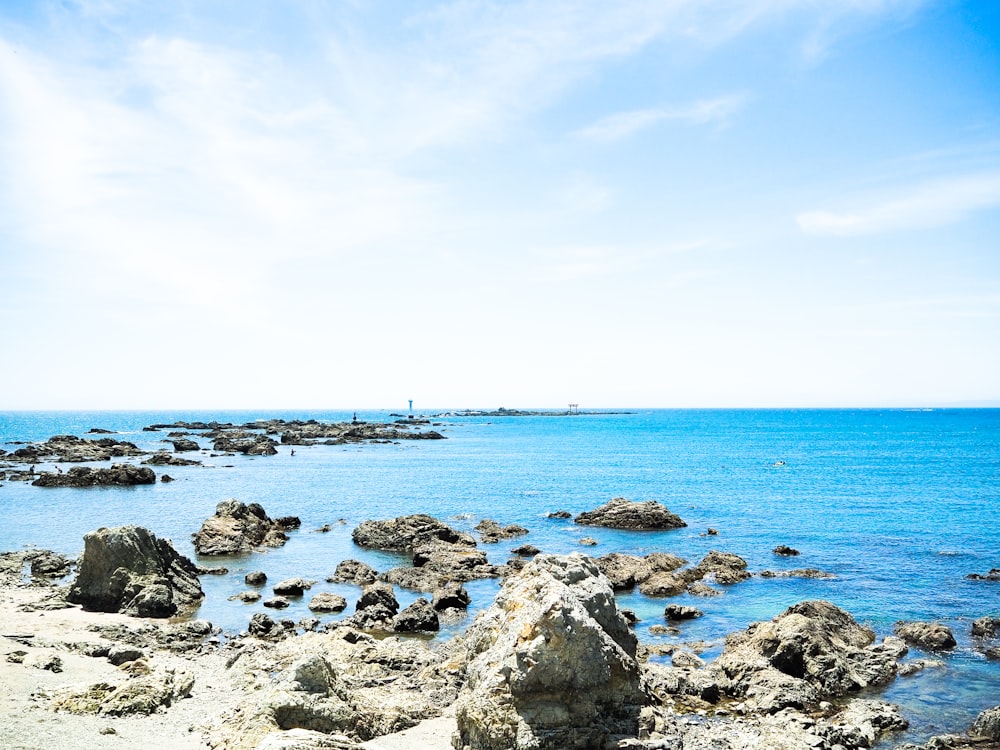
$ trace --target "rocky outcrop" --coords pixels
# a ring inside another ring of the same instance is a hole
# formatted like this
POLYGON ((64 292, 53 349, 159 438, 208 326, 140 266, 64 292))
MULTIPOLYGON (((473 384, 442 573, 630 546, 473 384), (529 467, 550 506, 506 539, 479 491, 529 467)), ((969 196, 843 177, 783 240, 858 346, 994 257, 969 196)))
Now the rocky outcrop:
POLYGON ((814 706, 819 702, 888 682, 896 675, 898 658, 907 652, 904 644, 897 639, 889 638, 876 645, 874 634, 869 628, 858 625, 848 613, 825 601, 810 601, 795 605, 771 621, 754 623, 745 632, 729 635, 724 651, 712 666, 725 677, 725 693, 747 700, 747 704, 759 710, 773 712, 788 707, 802 708, 814 706))
POLYGON ((990 581, 1000 581, 1000 568, 993 568, 988 573, 984 574, 973 573, 968 575, 967 578, 971 580, 990 581))
POLYGON ((46 462, 73 463, 105 461, 118 457, 140 456, 146 454, 134 444, 126 441, 117 441, 111 438, 102 438, 94 440, 86 439, 71 435, 56 435, 43 443, 26 445, 6 455, 7 460, 35 463, 46 462))
POLYGON ((160 539, 144 528, 135 525, 111 529, 103 528, 84 536, 85 549, 80 562, 77 575, 67 594, 68 601, 82 605, 85 609, 147 617, 168 617, 195 606, 203 596, 195 565, 187 558, 178 554, 168 540, 160 539))
POLYGON ((610 553, 596 559, 599 569, 608 578, 614 590, 630 590, 656 573, 663 572, 669 573, 680 568, 686 563, 685 559, 666 553, 655 553, 642 557, 620 553, 610 553))
POLYGON ((995 638, 1000 632, 1000 617, 985 616, 975 620, 972 625, 971 633, 973 637, 984 638, 995 638))
POLYGON ((369 549, 409 552, 418 547, 435 542, 444 542, 449 544, 473 547, 476 546, 475 540, 468 534, 456 530, 444 523, 426 514, 414 514, 387 520, 370 520, 362 522, 352 533, 352 539, 357 545, 369 549))
POLYGON ((241 453, 247 455, 268 456, 277 454, 276 441, 264 435, 257 435, 246 437, 234 437, 224 434, 216 438, 213 443, 213 450, 230 453, 241 453))
POLYGON ((433 591, 432 602, 433 608, 438 611, 453 610, 466 610, 471 601, 471 598, 464 586, 457 582, 447 582, 437 589, 433 591))
POLYGON ((781 556, 797 556, 801 553, 798 550, 786 545, 779 545, 771 551, 775 554, 781 556))
POLYGON ((375 569, 363 562, 357 560, 349 559, 341 562, 337 567, 333 575, 327 578, 327 582, 338 583, 351 583, 362 586, 370 584, 377 580, 379 574, 375 569))
POLYGON ((142 462, 145 465, 191 466, 194 465, 201 465, 201 461, 192 459, 188 459, 182 458, 164 450, 155 452, 153 456, 142 462))
POLYGON ((696 567, 684 572, 689 581, 711 578, 717 583, 725 585, 737 583, 748 579, 752 576, 747 570, 747 561, 735 554, 712 550, 700 561, 696 567))
POLYGON ((53 698, 51 706, 54 711, 82 714, 94 714, 112 717, 135 715, 148 715, 170 705, 176 700, 189 697, 194 684, 194 678, 190 673, 168 669, 158 669, 149 674, 135 677, 119 684, 104 682, 96 683, 81 691, 72 689, 61 692, 53 698))
POLYGON ((437 612, 426 598, 420 597, 394 617, 392 622, 395 632, 435 632, 439 630, 440 626, 437 612))
POLYGON ((805 568, 803 569, 793 569, 782 571, 763 570, 759 574, 761 578, 787 578, 792 577, 825 580, 836 579, 835 575, 813 568, 805 568))
POLYGON ((200 445, 195 441, 188 438, 178 437, 168 441, 172 443, 175 452, 194 452, 200 450, 200 445))
POLYGON ((130 464, 116 464, 109 468, 72 467, 65 473, 43 473, 32 484, 39 487, 75 487, 79 488, 98 486, 130 486, 156 483, 156 475, 151 469, 130 464))
POLYGON ((949 650, 955 647, 957 643, 950 629, 941 623, 915 622, 897 622, 894 626, 894 632, 907 643, 927 651, 934 651, 949 650))
POLYGON ((619 497, 594 510, 581 513, 573 519, 576 524, 634 530, 661 530, 681 528, 687 525, 681 518, 656 501, 635 502, 619 497))
POLYGON ((198 555, 232 555, 250 552, 261 546, 280 547, 287 541, 286 530, 299 527, 300 523, 295 516, 272 520, 258 503, 246 504, 234 499, 220 502, 217 506, 215 515, 204 522, 201 528, 194 536, 194 545, 198 555))
POLYGON ((483 543, 497 543, 499 541, 518 537, 529 533, 528 529, 518 525, 514 524, 502 526, 492 519, 484 519, 476 525, 475 530, 480 534, 480 538, 483 543))
POLYGON ((676 621, 694 619, 703 616, 702 611, 694 607, 683 605, 670 604, 665 608, 664 615, 665 619, 672 621, 676 621))
POLYGON ((337 594, 324 592, 313 596, 308 605, 309 609, 314 612, 325 613, 334 613, 343 611, 347 606, 347 602, 345 598, 337 594))
POLYGON ((975 737, 983 737, 996 741, 1000 741, 1000 705, 981 712, 970 729, 969 734, 975 737))
POLYGON ((467 670, 467 682, 456 705, 458 732, 457 745, 476 750, 499 750, 602 747, 606 741, 618 735, 637 736, 640 707, 649 700, 640 685, 640 670, 636 658, 637 642, 616 605, 611 587, 592 559, 576 554, 567 556, 539 555, 518 575, 508 578, 492 606, 468 629, 466 641, 470 660, 467 670))

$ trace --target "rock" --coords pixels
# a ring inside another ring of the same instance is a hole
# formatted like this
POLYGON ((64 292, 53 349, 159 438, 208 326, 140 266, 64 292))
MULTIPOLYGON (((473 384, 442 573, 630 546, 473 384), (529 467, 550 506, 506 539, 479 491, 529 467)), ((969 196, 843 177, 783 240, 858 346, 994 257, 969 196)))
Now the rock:
POLYGON ((692 596, 711 597, 721 596, 724 593, 705 584, 698 582, 690 585, 687 590, 692 596))
POLYGON ((363 562, 351 559, 340 562, 337 567, 334 574, 326 580, 329 582, 340 583, 351 583, 363 586, 375 582, 378 577, 378 572, 373 568, 363 562))
POLYGON ((1000 705, 981 712, 970 729, 969 734, 976 737, 983 737, 995 740, 1000 741, 1000 705))
POLYGON ((71 487, 112 486, 130 486, 146 484, 155 484, 156 476, 151 469, 130 464, 116 464, 111 467, 95 469, 80 466, 71 468, 64 474, 45 473, 39 476, 31 485, 40 487, 71 487))
MULTIPOLYGON (((681 567, 685 562, 682 558, 664 553, 653 553, 645 557, 641 557, 619 553, 610 553, 597 558, 597 563, 601 571, 609 580, 615 590, 629 590, 649 579, 653 575, 659 573, 667 573, 681 567)), ((673 580, 666 577, 665 581, 673 580)))
POLYGON ((676 621, 694 619, 703 616, 703 613, 698 609, 694 607, 683 605, 671 604, 666 606, 664 613, 665 620, 676 621))
POLYGON ((238 600, 247 603, 253 603, 259 601, 262 597, 260 593, 256 591, 244 591, 229 597, 229 600, 238 600))
POLYGON ((442 611, 448 609, 458 609, 463 610, 467 608, 471 601, 470 597, 466 589, 458 582, 447 582, 433 592, 432 603, 433 608, 438 611, 442 611))
POLYGON ((848 613, 825 601, 808 601, 793 606, 771 621, 754 623, 743 633, 732 634, 727 638, 724 653, 711 665, 728 679, 727 692, 734 697, 745 699, 759 710, 773 712, 786 707, 804 708, 815 705, 819 700, 837 697, 869 687, 883 684, 896 676, 896 660, 907 651, 898 639, 887 639, 881 644, 874 644, 874 633, 868 628, 858 625, 848 613))
POLYGON ((685 650, 677 650, 671 656, 671 662, 674 667, 688 669, 698 669, 704 666, 705 662, 693 652, 685 650))
POLYGON ((168 617, 193 607, 204 597, 195 565, 187 558, 178 554, 168 540, 158 538, 146 529, 136 526, 125 526, 113 529, 103 528, 84 536, 85 549, 79 565, 78 573, 67 594, 68 601, 82 605, 84 609, 107 612, 116 612, 145 617, 168 617))
POLYGON ((437 613, 428 600, 421 597, 397 614, 393 619, 393 629, 398 632, 435 632, 439 630, 440 626, 437 613))
POLYGON ((497 522, 490 519, 484 519, 476 525, 475 529, 480 535, 482 543, 495 543, 503 539, 509 539, 529 533, 527 529, 518 525, 509 525, 505 527, 501 527, 497 522))
POLYGON ((943 661, 934 659, 916 659, 900 664, 898 670, 898 675, 902 677, 911 676, 920 672, 928 668, 942 668, 946 665, 943 661))
POLYGON ((797 556, 801 553, 798 550, 793 548, 786 545, 779 545, 772 550, 773 554, 784 556, 797 556))
POLYGON ((661 571, 652 574, 639 584, 639 590, 643 595, 657 598, 675 596, 684 592, 687 582, 681 577, 670 572, 661 571))
POLYGON ((995 661, 1000 661, 1000 647, 995 647, 984 650, 984 654, 988 660, 995 661))
POLYGON ((915 622, 901 622, 894 624, 894 632, 902 639, 909 644, 928 651, 950 650, 957 645, 956 639, 948 627, 939 623, 915 622))
POLYGON ((726 585, 748 580, 752 576, 747 570, 747 561, 737 555, 713 550, 702 559, 696 567, 684 572, 691 581, 710 577, 720 584, 726 585))
POLYGON ((972 636, 983 638, 995 638, 1000 630, 1000 617, 985 616, 974 621, 972 625, 972 636))
POLYGON ((196 442, 188 438, 179 437, 168 441, 172 443, 175 452, 194 452, 200 450, 200 445, 196 442))
POLYGON ((415 549, 413 556, 413 567, 433 571, 446 580, 463 582, 498 576, 496 567, 489 563, 486 553, 477 549, 471 549, 460 545, 436 543, 425 545, 415 549))
POLYGON ((871 748, 883 733, 907 729, 908 723, 897 706, 878 700, 854 699, 841 711, 831 719, 830 726, 825 733, 830 746, 840 746, 846 748, 871 748))
POLYGON ((578 544, 585 546, 595 546, 599 543, 591 537, 584 537, 578 540, 578 544))
POLYGON ((153 456, 142 462, 145 465, 176 466, 186 466, 201 465, 201 461, 190 459, 185 459, 164 450, 155 452, 153 456))
POLYGON ((256 746, 254 750, 360 750, 361 746, 355 741, 343 734, 332 734, 294 727, 286 730, 274 731, 266 735, 256 746))
POLYGON ((814 568, 807 568, 803 569, 794 569, 783 571, 778 571, 764 570, 759 573, 760 577, 765 578, 785 578, 792 577, 827 580, 837 578, 834 575, 814 568))
POLYGON ((265 573, 261 571, 252 571, 247 573, 244 580, 247 585, 258 586, 264 585, 267 581, 267 577, 265 573))
POLYGON ((967 578, 971 580, 992 581, 1000 581, 1000 568, 994 568, 985 574, 981 574, 973 573, 968 575, 967 578))
POLYGON ((116 666, 120 666, 129 662, 144 658, 145 654, 142 650, 129 645, 115 644, 110 648, 106 658, 112 664, 116 666))
POLYGON ((529 544, 523 544, 512 549, 511 552, 516 555, 524 557, 532 557, 540 553, 542 551, 533 545, 529 544))
POLYGON ((316 595, 309 602, 308 607, 311 611, 318 612, 340 612, 347 608, 347 602, 345 598, 336 594, 323 592, 316 595))
POLYGON ((221 452, 234 453, 241 453, 247 455, 269 456, 277 454, 276 441, 264 435, 255 435, 244 437, 235 437, 225 434, 215 437, 213 444, 213 450, 221 452))
POLYGON ((293 578, 284 580, 274 585, 272 590, 276 595, 300 597, 304 594, 304 591, 312 587, 313 582, 300 578, 293 578))
POLYGON ((275 629, 275 621, 265 613, 260 612, 253 615, 248 626, 248 632, 253 636, 261 636, 269 634, 275 629))
POLYGON ((51 704, 52 710, 78 714, 94 714, 108 716, 149 715, 164 707, 168 707, 176 700, 189 697, 194 684, 194 678, 190 673, 168 669, 158 669, 148 675, 133 677, 118 685, 102 682, 93 685, 81 692, 73 689, 57 694, 51 704))
POLYGON ((568 519, 572 517, 572 515, 570 512, 563 510, 556 511, 547 513, 547 518, 558 519, 568 519))
POLYGON ((25 558, 29 561, 31 576, 37 578, 61 578, 69 574, 72 561, 67 557, 48 550, 36 550, 25 553, 25 558))
POLYGON ((471 625, 466 636, 469 660, 466 683, 456 704, 457 747, 467 746, 471 750, 573 748, 601 748, 613 735, 637 736, 640 707, 650 700, 641 689, 636 640, 616 605, 612 589, 594 561, 579 554, 565 556, 539 555, 518 575, 507 578, 493 605, 471 625))
MULTIPOLYGON (((217 506, 215 515, 205 521, 200 529, 194 536, 195 551, 200 555, 233 555, 250 552, 261 546, 276 547, 282 546, 288 538, 284 531, 288 526, 281 520, 272 520, 258 503, 245 504, 235 499, 220 502, 217 506)), ((298 520, 294 517, 289 517, 291 524, 298 520)))
POLYGON ((576 516, 574 520, 577 524, 612 528, 638 530, 653 530, 674 529, 686 526, 685 522, 678 516, 656 501, 633 502, 623 498, 614 498, 606 504, 592 511, 587 511, 576 516))
POLYGON ((365 587, 356 604, 355 612, 371 611, 379 614, 386 612, 391 619, 399 610, 399 604, 391 585, 381 582, 377 582, 365 587))
POLYGON ((290 602, 282 596, 277 596, 263 600, 263 606, 274 609, 283 609, 290 606, 290 602))
POLYGON ((73 463, 106 461, 116 457, 140 456, 146 453, 130 442, 118 441, 107 437, 94 440, 86 439, 71 435, 58 435, 50 438, 45 443, 28 445, 13 451, 5 456, 5 460, 33 463, 51 462, 56 463, 73 463))
POLYGON ((449 544, 474 547, 476 542, 470 535, 457 531, 446 524, 428 515, 422 514, 415 514, 382 521, 371 520, 365 521, 352 531, 352 538, 355 543, 364 548, 406 552, 411 551, 420 546, 435 542, 445 542, 449 544))

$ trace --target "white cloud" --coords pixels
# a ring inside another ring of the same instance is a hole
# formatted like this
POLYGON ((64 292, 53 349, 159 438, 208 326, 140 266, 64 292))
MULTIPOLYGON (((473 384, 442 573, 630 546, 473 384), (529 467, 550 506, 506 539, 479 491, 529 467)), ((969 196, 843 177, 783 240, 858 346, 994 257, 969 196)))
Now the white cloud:
POLYGON ((683 107, 666 107, 638 110, 610 115, 585 128, 577 131, 576 135, 586 139, 601 141, 617 141, 632 135, 639 131, 666 121, 677 121, 693 125, 702 125, 707 124, 724 125, 745 105, 749 98, 747 94, 741 93, 699 100, 683 107))
POLYGON ((900 191, 892 197, 872 199, 869 206, 849 211, 837 212, 825 210, 817 210, 800 213, 796 218, 799 227, 808 234, 850 236, 936 227, 959 222, 974 212, 1000 207, 1000 173, 983 173, 940 179, 923 183, 900 191))

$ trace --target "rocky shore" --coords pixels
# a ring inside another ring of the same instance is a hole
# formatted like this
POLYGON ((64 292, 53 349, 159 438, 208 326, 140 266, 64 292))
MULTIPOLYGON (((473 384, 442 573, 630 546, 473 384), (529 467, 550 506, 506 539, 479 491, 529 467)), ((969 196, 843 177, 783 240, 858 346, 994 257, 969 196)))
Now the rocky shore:
MULTIPOLYGON (((615 593, 638 587, 648 596, 669 597, 681 591, 719 593, 752 577, 745 560, 732 552, 712 551, 695 564, 663 551, 646 555, 517 555, 504 565, 491 565, 474 538, 431 516, 419 514, 361 523, 351 535, 360 548, 394 550, 411 556, 411 564, 381 573, 357 560, 341 560, 331 578, 359 586, 356 602, 320 593, 309 604, 316 614, 349 611, 339 619, 281 619, 281 598, 303 596, 314 582, 301 578, 274 582, 271 614, 256 612, 243 632, 227 634, 189 615, 203 596, 198 576, 207 574, 148 529, 128 526, 89 533, 78 561, 36 549, 0 554, 0 707, 0 746, 7 748, 148 748, 153 736, 160 747, 223 750, 329 749, 532 750, 575 748, 846 750, 871 747, 907 726, 906 716, 877 693, 901 674, 900 661, 911 647, 932 654, 955 644, 950 630, 938 623, 897 623, 896 634, 881 638, 828 601, 808 600, 729 636, 719 657, 707 662, 687 647, 665 653, 634 635, 634 616, 619 607, 615 593), (441 620, 462 616, 471 599, 462 584, 485 576, 503 581, 497 597, 459 636, 433 640, 441 620), (395 585, 427 593, 405 608, 396 600, 395 585)), ((263 507, 226 500, 195 535, 201 554, 246 554, 278 541, 299 519, 270 519, 263 507)), ((1000 706, 984 712, 965 735, 935 738, 922 748, 1000 748, 1000 706)), ((610 523, 668 528, 682 522, 662 506, 615 499, 610 523)), ((521 536, 530 530, 484 518, 477 528, 484 544, 521 536)), ((1000 618, 985 616, 971 630, 984 652, 996 647, 1000 618)), ((701 615, 693 606, 666 604, 663 628, 701 615)), ((269 583, 263 571, 247 573, 248 596, 269 583)), ((907 674, 932 661, 906 661, 907 674)))

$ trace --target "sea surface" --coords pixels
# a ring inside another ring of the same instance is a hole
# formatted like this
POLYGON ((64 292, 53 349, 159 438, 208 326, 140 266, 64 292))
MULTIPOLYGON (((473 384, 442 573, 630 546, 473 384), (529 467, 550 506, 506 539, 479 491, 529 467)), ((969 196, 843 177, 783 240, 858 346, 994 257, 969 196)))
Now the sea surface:
MULTIPOLYGON (((355 601, 358 587, 324 582, 342 559, 362 559, 382 571, 408 562, 404 556, 363 550, 351 543, 351 532, 361 521, 424 512, 469 532, 483 517, 528 527, 530 535, 484 547, 494 563, 508 560, 511 548, 527 541, 549 553, 673 552, 695 563, 713 548, 745 557, 752 571, 813 567, 834 574, 834 580, 754 577, 714 598, 649 599, 637 593, 621 595, 618 602, 640 615, 636 633, 643 641, 705 642, 705 659, 720 653, 724 636, 806 599, 829 599, 884 636, 898 620, 939 620, 952 628, 960 644, 951 654, 937 655, 942 665, 898 680, 875 694, 902 706, 912 728, 882 746, 965 729, 981 710, 1000 703, 1000 663, 986 661, 971 638, 971 621, 985 615, 1000 616, 1000 584, 966 579, 1000 565, 1000 410, 639 410, 617 413, 585 413, 563 416, 439 416, 432 420, 447 440, 337 446, 282 446, 273 457, 199 454, 203 467, 153 467, 178 481, 132 488, 44 489, 13 481, 0 481, 0 551, 34 546, 74 555, 83 551, 82 535, 103 526, 142 524, 202 565, 228 567, 228 575, 201 577, 207 598, 197 614, 236 634, 262 606, 231 601, 249 570, 265 570, 271 583, 297 575, 319 582, 279 617, 311 617, 305 605, 312 594, 331 590, 355 601), (298 515, 304 524, 282 548, 235 558, 197 558, 190 539, 221 499, 260 503, 271 516, 298 515), (686 528, 665 532, 628 532, 580 526, 547 517, 550 512, 591 510, 618 496, 662 502, 688 522, 686 528), (667 602, 696 605, 706 616, 683 625, 680 636, 650 636, 649 626, 662 623, 667 602), (802 551, 799 557, 783 558, 771 553, 781 543, 802 551), (585 535, 599 541, 594 548, 578 544, 585 535)), ((166 432, 143 432, 143 426, 180 420, 242 423, 267 418, 349 421, 353 413, 333 411, 174 412, 0 412, 0 449, 11 451, 20 443, 103 428, 150 451, 165 447, 166 432)), ((489 605, 499 585, 494 580, 467 584, 474 601, 470 616, 489 605)), ((388 411, 358 412, 361 421, 392 421, 388 411)), ((418 594, 396 590, 403 607, 418 594)), ((441 639, 463 629, 462 623, 444 629, 441 639)))

